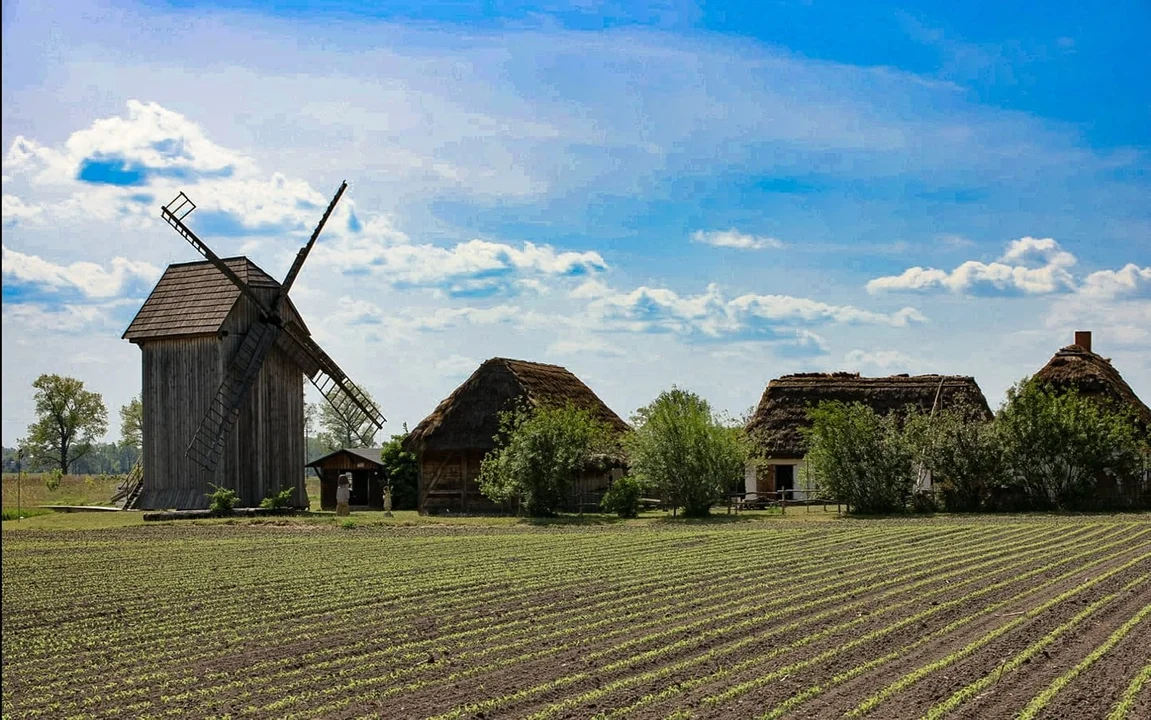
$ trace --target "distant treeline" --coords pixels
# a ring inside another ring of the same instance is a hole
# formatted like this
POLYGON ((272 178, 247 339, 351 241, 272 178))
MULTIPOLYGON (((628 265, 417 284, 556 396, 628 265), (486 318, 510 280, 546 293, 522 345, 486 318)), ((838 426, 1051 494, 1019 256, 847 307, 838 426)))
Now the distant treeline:
MULTIPOLYGON (((113 443, 93 443, 91 450, 72 462, 69 469, 70 473, 80 475, 127 474, 141 454, 138 447, 113 443)), ((29 458, 24 459, 22 469, 17 448, 3 447, 2 468, 4 473, 12 473, 21 470, 28 472, 44 472, 52 469, 53 462, 37 462, 29 458)))

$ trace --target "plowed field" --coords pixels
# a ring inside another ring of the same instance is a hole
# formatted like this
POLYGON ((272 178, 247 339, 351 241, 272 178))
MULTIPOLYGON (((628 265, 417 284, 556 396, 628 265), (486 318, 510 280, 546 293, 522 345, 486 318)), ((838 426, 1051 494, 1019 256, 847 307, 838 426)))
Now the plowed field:
POLYGON ((1151 521, 1136 517, 800 522, 546 528, 218 525, 59 532, 5 532, 3 552, 3 717, 508 718, 1151 718, 1151 521))

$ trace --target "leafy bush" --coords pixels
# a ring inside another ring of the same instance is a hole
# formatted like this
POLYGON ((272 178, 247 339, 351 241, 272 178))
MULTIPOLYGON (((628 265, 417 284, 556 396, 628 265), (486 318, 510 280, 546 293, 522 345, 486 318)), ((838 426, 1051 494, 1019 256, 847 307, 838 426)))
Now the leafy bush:
POLYGON ((931 471, 932 483, 944 508, 951 512, 977 512, 987 508, 991 489, 1003 480, 1003 450, 996 426, 971 405, 958 404, 933 414, 914 412, 909 415, 904 430, 917 458, 923 467, 931 471))
POLYGON ((265 509, 281 509, 289 507, 293 500, 294 488, 286 488, 277 493, 273 493, 261 500, 259 507, 265 509))
POLYGON ((343 529, 354 529, 356 526, 356 522, 351 519, 345 519, 340 522, 340 527, 343 529))
POLYGON ((418 502, 418 461, 414 454, 403 449, 403 442, 408 432, 405 424, 404 433, 392 436, 388 443, 381 449, 381 462, 384 466, 385 480, 392 488, 392 508, 398 510, 416 509, 418 502))
POLYGON ((821 403, 807 412, 813 425, 803 430, 809 444, 807 461, 819 484, 855 512, 862 514, 883 514, 903 511, 906 507, 915 482, 913 466, 915 459, 913 448, 906 438, 895 414, 879 415, 870 407, 859 403, 845 404, 837 401, 821 403))
POLYGON ((1008 484, 1024 492, 1032 506, 1039 509, 1055 508, 1073 510, 1087 509, 1097 505, 1100 478, 1119 485, 1137 476, 1142 450, 1134 423, 1128 414, 1071 390, 1056 392, 1032 380, 1024 380, 1009 389, 1006 401, 995 420, 1002 440, 1008 484))
POLYGON ((237 493, 232 489, 224 488, 214 484, 209 484, 216 489, 212 492, 207 494, 210 500, 210 504, 209 508, 213 515, 228 515, 232 513, 239 500, 237 493))
POLYGON ((638 516, 643 495, 643 484, 637 479, 629 475, 615 481, 604 496, 601 502, 601 508, 606 512, 616 513, 620 518, 634 518, 638 516))
POLYGON ((673 508, 682 507, 688 517, 707 516, 713 504, 722 500, 723 494, 743 482, 745 464, 750 456, 750 447, 741 427, 731 427, 711 411, 710 405, 698 395, 674 387, 669 391, 662 392, 651 404, 638 410, 633 420, 635 428, 626 441, 633 473, 644 481, 673 508))
POLYGON ((563 407, 546 406, 533 409, 524 405, 501 414, 497 448, 487 454, 481 465, 479 480, 480 491, 487 497, 499 502, 519 498, 530 516, 550 516, 560 507, 578 473, 587 467, 595 456, 610 449, 610 429, 587 411, 569 404, 563 407))
POLYGON ((50 470, 44 474, 45 485, 49 492, 55 492, 59 488, 63 475, 61 469, 57 467, 50 470))

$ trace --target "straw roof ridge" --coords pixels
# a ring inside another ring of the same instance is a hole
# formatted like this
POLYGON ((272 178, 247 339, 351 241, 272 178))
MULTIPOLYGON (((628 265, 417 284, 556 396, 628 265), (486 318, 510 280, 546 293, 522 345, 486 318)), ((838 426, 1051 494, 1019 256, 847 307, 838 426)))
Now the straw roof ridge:
POLYGON ((1144 434, 1151 431, 1151 409, 1137 395, 1108 359, 1075 344, 1062 347, 1033 378, 1057 391, 1075 388, 1081 395, 1104 399, 1121 407, 1130 407, 1134 412, 1144 434))
POLYGON ((983 417, 990 420, 992 414, 985 397, 972 376, 928 374, 916 375, 901 374, 883 377, 865 377, 853 372, 833 372, 829 373, 799 373, 780 377, 769 382, 752 417, 747 424, 747 430, 758 442, 765 456, 781 458, 802 458, 806 453, 806 444, 800 429, 811 426, 806 411, 823 401, 860 402, 883 414, 900 411, 910 406, 929 411, 938 404, 944 408, 965 402, 983 417))
POLYGON ((495 446, 495 437, 499 429, 499 412, 511 409, 517 399, 525 399, 533 406, 571 403, 586 410, 617 433, 628 430, 627 424, 575 375, 562 366, 500 357, 495 357, 486 361, 411 431, 404 445, 410 449, 488 449, 495 446))

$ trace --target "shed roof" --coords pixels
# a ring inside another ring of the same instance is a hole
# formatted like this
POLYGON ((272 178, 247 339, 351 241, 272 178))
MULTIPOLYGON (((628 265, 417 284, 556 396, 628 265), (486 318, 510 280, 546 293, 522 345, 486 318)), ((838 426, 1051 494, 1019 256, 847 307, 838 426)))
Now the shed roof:
POLYGON ((784 376, 769 382, 746 429, 756 438, 766 455, 781 458, 802 458, 806 453, 806 445, 800 429, 811 426, 806 411, 824 401, 861 402, 884 414, 901 410, 909 405, 928 411, 935 405, 937 394, 943 408, 964 400, 986 418, 993 416, 986 400, 973 377, 936 375, 863 377, 858 373, 837 372, 833 373, 803 373, 784 376))
POLYGON ((1122 407, 1130 407, 1145 430, 1151 429, 1151 409, 1135 393, 1108 359, 1078 345, 1073 344, 1062 348, 1033 377, 1057 390, 1075 389, 1082 395, 1106 399, 1122 407))
MULTIPOLYGON (((241 291, 209 261, 170 264, 121 337, 133 341, 165 337, 211 334, 219 331, 234 306, 241 296, 241 291)), ((240 278, 255 290, 275 291, 281 287, 279 283, 245 256, 222 259, 240 278)), ((308 332, 289 298, 287 304, 293 320, 308 332)))
POLYGON ((353 456, 358 459, 366 460, 378 466, 382 466, 381 456, 382 448, 377 447, 373 448, 341 448, 313 460, 305 465, 308 467, 318 467, 323 464, 326 460, 345 453, 353 456))
POLYGON ((495 437, 499 430, 499 412, 509 409, 517 398, 525 398, 534 406, 571 403, 577 407, 590 411, 592 415, 609 426, 614 432, 623 433, 629 426, 573 373, 562 366, 496 357, 486 361, 413 429, 405 441, 406 447, 416 449, 489 449, 495 446, 495 437))

